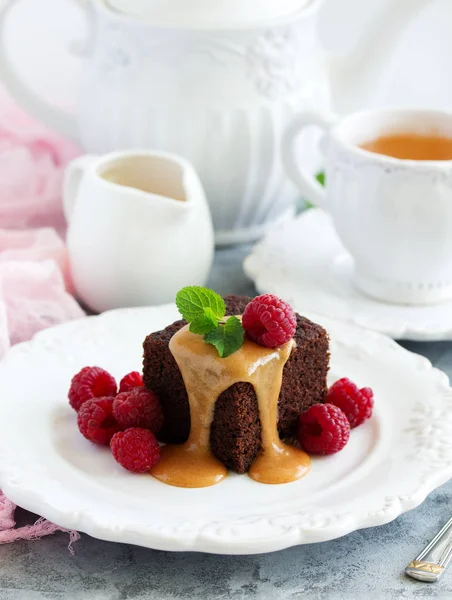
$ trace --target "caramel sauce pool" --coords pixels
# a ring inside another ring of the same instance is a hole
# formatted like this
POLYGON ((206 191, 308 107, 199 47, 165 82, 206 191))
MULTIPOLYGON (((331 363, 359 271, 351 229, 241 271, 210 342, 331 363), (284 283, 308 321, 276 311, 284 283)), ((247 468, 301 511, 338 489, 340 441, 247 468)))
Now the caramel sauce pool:
POLYGON ((186 325, 171 338, 169 347, 180 369, 187 391, 190 409, 191 427, 188 440, 183 445, 168 445, 161 448, 161 460, 151 472, 154 477, 167 484, 180 487, 193 488, 207 487, 221 482, 227 475, 227 469, 212 453, 210 447, 210 429, 213 421, 216 401, 221 393, 237 382, 250 382, 254 387, 257 397, 261 426, 261 449, 247 474, 259 483, 276 484, 292 482, 306 475, 310 467, 310 459, 306 453, 281 441, 277 430, 278 414, 278 402, 282 381, 283 369, 295 344, 294 339, 276 349, 264 348, 246 339, 239 350, 227 358, 220 358, 215 348, 205 343, 203 337, 190 332, 186 325))

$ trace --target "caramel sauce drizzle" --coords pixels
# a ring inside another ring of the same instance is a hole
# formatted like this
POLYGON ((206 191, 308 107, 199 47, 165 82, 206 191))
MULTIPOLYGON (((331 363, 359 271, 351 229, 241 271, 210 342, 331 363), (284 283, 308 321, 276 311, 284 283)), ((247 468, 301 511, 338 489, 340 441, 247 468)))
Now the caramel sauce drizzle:
POLYGON ((180 369, 187 391, 190 409, 191 427, 188 440, 183 445, 168 445, 161 448, 161 460, 151 472, 154 477, 170 485, 189 488, 207 487, 221 482, 227 475, 227 469, 213 454, 210 448, 210 429, 214 418, 215 404, 221 393, 237 382, 248 382, 253 385, 257 396, 261 429, 261 448, 248 473, 251 478, 261 483, 276 484, 292 482, 306 475, 310 467, 310 459, 306 453, 281 441, 278 432, 278 403, 284 367, 295 345, 294 339, 276 349, 264 348, 246 339, 240 349, 227 358, 220 358, 215 348, 206 344, 203 337, 189 332, 189 326, 185 326, 172 337, 169 347, 180 369))

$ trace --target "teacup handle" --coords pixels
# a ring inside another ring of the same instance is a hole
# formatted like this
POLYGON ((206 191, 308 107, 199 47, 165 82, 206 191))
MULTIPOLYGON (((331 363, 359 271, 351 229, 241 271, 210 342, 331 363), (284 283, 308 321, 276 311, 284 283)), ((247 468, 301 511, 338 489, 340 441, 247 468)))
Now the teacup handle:
POLYGON ((63 209, 66 220, 69 224, 72 215, 80 185, 86 170, 97 158, 97 156, 88 154, 79 157, 70 162, 66 168, 64 175, 63 186, 63 209))
POLYGON ((313 125, 319 127, 327 132, 337 123, 337 116, 330 113, 326 113, 312 110, 313 111, 304 111, 296 115, 288 126, 283 136, 282 155, 283 162, 288 176, 298 188, 305 198, 320 208, 326 209, 326 197, 325 188, 318 182, 314 176, 306 171, 299 163, 296 153, 296 148, 295 144, 299 135, 304 128, 313 125))

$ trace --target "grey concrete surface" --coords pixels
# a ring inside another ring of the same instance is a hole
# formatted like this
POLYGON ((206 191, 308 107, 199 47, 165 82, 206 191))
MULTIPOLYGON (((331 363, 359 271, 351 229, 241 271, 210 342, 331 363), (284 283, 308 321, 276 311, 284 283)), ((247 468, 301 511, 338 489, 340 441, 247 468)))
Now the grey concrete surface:
MULTIPOLYGON (((402 516, 394 522, 382 527, 359 531, 337 540, 325 543, 298 547, 272 554, 240 557, 212 556, 195 553, 166 553, 130 546, 99 541, 84 535, 75 545, 75 557, 67 551, 68 535, 58 534, 36 541, 0 546, 0 600, 268 600, 374 600, 425 599, 429 598, 452 599, 452 568, 438 584, 425 584, 407 579, 403 574, 404 567, 420 551, 452 514, 452 480, 430 496, 421 507, 402 516)), ((218 252, 210 284, 221 293, 233 292, 254 294, 254 288, 241 271, 241 260, 247 248, 222 250, 218 252)), ((452 343, 405 343, 405 347, 428 357, 439 367, 452 375, 452 343)), ((18 516, 21 523, 32 522, 34 516, 19 509, 18 516)))

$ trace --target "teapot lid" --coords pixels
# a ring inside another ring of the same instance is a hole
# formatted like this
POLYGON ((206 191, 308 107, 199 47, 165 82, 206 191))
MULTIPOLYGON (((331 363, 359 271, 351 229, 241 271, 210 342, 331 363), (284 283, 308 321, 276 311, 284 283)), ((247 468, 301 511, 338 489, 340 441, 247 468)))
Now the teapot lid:
POLYGON ((197 28, 224 28, 254 26, 264 23, 287 18, 295 15, 313 1, 311 0, 104 0, 109 8, 119 13, 140 19, 159 26, 197 28))

